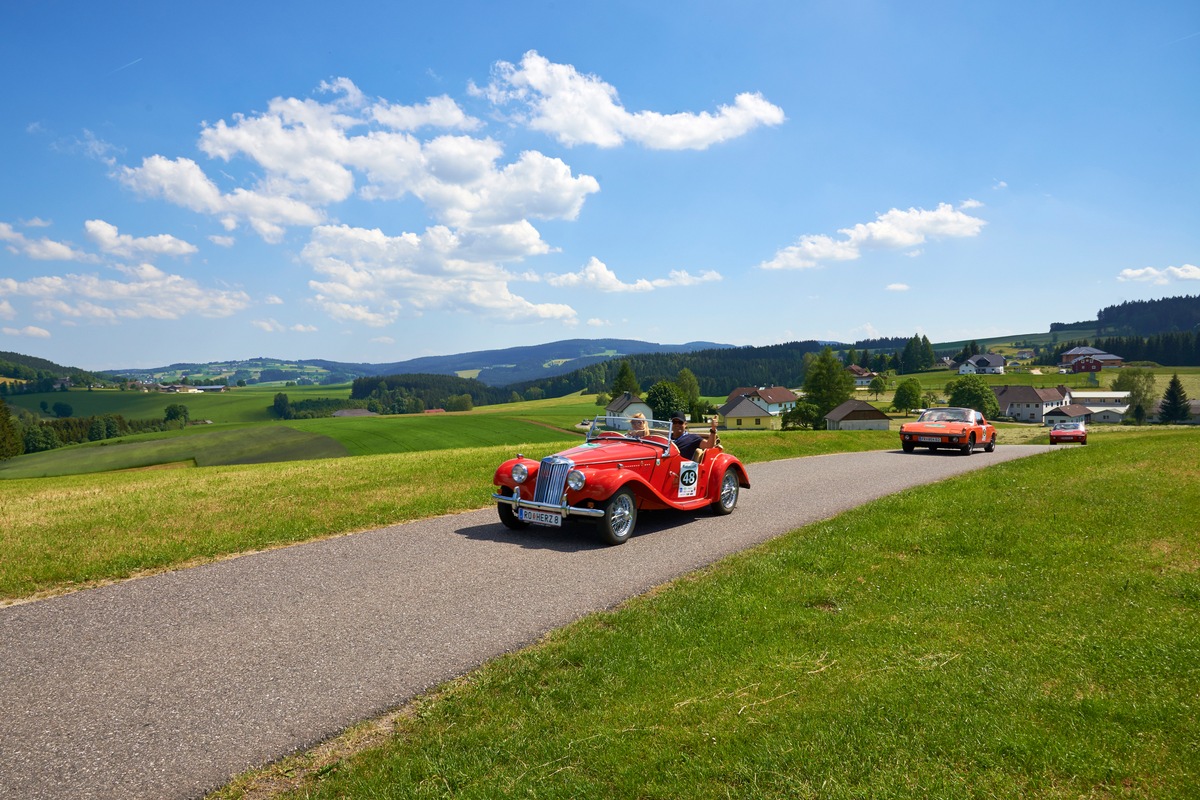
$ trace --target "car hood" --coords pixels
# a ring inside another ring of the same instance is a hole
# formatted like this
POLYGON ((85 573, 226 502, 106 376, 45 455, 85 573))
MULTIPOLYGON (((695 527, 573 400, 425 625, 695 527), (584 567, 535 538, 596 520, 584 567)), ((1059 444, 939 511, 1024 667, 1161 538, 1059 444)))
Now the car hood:
POLYGON ((954 434, 961 433, 973 427, 971 423, 957 422, 912 422, 901 425, 901 431, 908 433, 919 433, 923 432, 943 434, 949 433, 954 434))
POLYGON ((664 454, 661 446, 632 440, 597 440, 562 451, 555 455, 568 458, 578 467, 617 461, 630 461, 660 457, 664 454))

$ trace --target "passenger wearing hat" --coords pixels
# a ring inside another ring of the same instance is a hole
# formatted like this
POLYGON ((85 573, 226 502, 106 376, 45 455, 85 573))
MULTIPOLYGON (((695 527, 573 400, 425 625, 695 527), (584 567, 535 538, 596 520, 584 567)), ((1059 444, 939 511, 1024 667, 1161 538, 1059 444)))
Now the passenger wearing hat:
POLYGON ((694 460, 698 449, 703 443, 704 449, 715 447, 717 443, 717 430, 715 417, 711 422, 709 434, 707 438, 686 431, 686 417, 682 412, 676 411, 671 416, 671 438, 678 448, 682 457, 689 460, 694 460))

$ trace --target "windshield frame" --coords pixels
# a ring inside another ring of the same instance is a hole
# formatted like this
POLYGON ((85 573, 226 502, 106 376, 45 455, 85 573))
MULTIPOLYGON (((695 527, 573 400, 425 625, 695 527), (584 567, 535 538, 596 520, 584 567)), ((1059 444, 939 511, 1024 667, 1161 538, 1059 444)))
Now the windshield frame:
POLYGON ((647 434, 639 436, 634 434, 632 429, 635 419, 629 416, 610 414, 597 414, 587 432, 586 439, 589 443, 600 440, 609 441, 620 440, 640 442, 662 448, 665 453, 669 451, 671 442, 671 423, 667 421, 650 418, 637 418, 636 422, 647 422, 647 434))

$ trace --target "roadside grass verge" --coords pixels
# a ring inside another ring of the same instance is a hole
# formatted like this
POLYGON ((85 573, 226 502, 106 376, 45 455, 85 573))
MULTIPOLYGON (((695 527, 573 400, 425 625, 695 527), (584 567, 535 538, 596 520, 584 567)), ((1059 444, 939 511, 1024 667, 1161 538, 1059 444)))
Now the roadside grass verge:
MULTIPOLYGON (((278 546, 489 505, 495 468, 518 451, 537 459, 581 441, 532 424, 528 431, 551 439, 497 446, 196 469, 131 471, 0 481, 0 602, 60 591, 267 547, 278 546)), ((727 436, 726 447, 747 463, 780 458, 895 447, 895 435, 885 432, 757 432, 727 436)), ((249 438, 259 427, 250 427, 232 433, 249 438)))
MULTIPOLYGON (((294 798, 637 797, 641 798, 1194 797, 1200 774, 1200 550, 1200 431, 1117 439, 1004 464, 888 497, 767 543, 607 612, 594 614, 515 654, 503 656, 391 716, 385 745, 321 764, 301 755, 266 771, 263 784, 293 773, 294 798)), ((256 781, 244 778, 218 794, 240 798, 256 781)))

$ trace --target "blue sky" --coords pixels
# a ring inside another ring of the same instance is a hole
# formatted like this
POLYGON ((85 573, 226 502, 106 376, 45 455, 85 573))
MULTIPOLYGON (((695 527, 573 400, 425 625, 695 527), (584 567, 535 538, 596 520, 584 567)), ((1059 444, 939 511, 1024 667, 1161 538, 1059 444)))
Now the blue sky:
POLYGON ((1050 323, 1092 319, 1098 309, 1121 301, 1200 293, 1200 3, 954 2, 236 3, 202 3, 8 3, 0 13, 0 61, 7 76, 0 140, 0 348, 94 370, 269 356, 373 363, 574 338, 621 337, 669 343, 703 340, 743 344, 924 334, 934 342, 1044 331, 1050 323))

